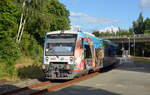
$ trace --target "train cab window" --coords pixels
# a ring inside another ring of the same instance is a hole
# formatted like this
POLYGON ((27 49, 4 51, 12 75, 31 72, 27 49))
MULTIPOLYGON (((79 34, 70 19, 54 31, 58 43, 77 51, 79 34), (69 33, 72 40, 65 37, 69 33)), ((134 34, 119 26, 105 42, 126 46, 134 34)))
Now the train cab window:
POLYGON ((82 37, 81 41, 80 48, 83 48, 83 41, 84 41, 82 37))
POLYGON ((85 51, 85 58, 92 58, 92 53, 91 52, 90 45, 84 45, 85 51))
POLYGON ((76 49, 77 48, 83 48, 83 39, 81 38, 82 39, 77 39, 76 49))

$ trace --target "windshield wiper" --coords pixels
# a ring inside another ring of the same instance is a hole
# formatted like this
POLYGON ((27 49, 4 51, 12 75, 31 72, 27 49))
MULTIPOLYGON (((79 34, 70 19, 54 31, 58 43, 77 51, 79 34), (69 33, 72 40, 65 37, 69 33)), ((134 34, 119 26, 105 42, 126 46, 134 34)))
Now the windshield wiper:
POLYGON ((59 56, 55 53, 53 49, 51 49, 53 48, 49 49, 50 53, 51 53, 58 58, 59 56))

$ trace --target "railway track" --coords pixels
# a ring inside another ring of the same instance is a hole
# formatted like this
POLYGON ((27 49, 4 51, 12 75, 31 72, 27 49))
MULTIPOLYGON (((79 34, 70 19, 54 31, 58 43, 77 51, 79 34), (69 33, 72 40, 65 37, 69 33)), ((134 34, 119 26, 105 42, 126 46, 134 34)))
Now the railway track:
POLYGON ((42 93, 42 95, 49 92, 55 91, 62 88, 69 86, 72 84, 86 79, 97 75, 99 73, 97 72, 89 74, 88 75, 82 76, 78 78, 76 78, 73 80, 68 81, 61 83, 55 83, 48 81, 35 84, 25 87, 13 90, 8 92, 2 93, 0 95, 15 95, 13 94, 17 95, 41 95, 42 93), (41 87, 45 89, 35 90, 33 93, 33 91, 27 94, 26 93, 22 93, 20 94, 20 92, 25 92, 23 91, 29 90, 29 91, 36 88, 38 88, 41 87), (46 85, 47 85, 49 85, 45 87, 47 88, 42 87, 46 85))
POLYGON ((42 86, 52 83, 50 81, 46 81, 44 82, 43 82, 35 84, 21 88, 10 91, 4 93, 0 93, 0 95, 9 95, 17 93, 23 91, 28 90, 42 86))

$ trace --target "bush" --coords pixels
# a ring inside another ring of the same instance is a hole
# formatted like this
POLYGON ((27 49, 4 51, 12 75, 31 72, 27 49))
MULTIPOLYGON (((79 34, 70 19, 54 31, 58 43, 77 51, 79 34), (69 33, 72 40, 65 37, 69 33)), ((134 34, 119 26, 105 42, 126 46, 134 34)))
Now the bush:
POLYGON ((6 62, 10 64, 14 64, 16 60, 17 59, 18 59, 21 54, 21 51, 18 45, 18 44, 15 43, 14 39, 8 38, 6 39, 1 42, 0 49, 0 59, 2 62, 6 62))
POLYGON ((42 62, 43 52, 42 46, 39 45, 37 41, 34 37, 27 33, 24 33, 24 35, 21 42, 20 41, 20 46, 22 51, 25 56, 30 56, 34 61, 35 59, 35 63, 39 63, 42 62))
POLYGON ((14 65, 8 63, 2 62, 4 63, 0 63, 0 75, 1 79, 3 77, 15 78, 17 76, 16 71, 16 69, 14 65))

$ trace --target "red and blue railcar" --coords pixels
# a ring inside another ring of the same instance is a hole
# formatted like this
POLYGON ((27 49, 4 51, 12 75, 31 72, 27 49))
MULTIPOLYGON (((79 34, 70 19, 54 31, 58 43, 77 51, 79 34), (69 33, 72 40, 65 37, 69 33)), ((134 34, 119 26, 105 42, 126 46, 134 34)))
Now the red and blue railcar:
POLYGON ((91 71, 97 71, 101 68, 108 66, 114 63, 115 61, 115 46, 112 42, 98 38, 91 34, 90 33, 73 31, 72 30, 68 30, 66 31, 60 31, 48 32, 45 37, 44 50, 44 55, 42 68, 45 74, 45 77, 49 79, 74 79, 74 78, 82 75, 87 73, 91 71))

